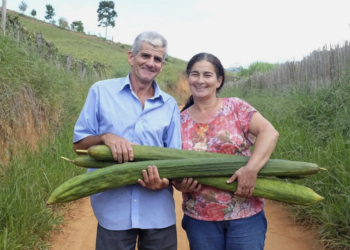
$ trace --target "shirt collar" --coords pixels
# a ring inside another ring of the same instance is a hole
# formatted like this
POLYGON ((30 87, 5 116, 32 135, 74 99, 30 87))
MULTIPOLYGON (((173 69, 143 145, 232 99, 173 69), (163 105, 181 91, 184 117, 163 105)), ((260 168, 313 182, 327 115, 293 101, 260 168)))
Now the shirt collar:
MULTIPOLYGON (((159 98, 164 102, 170 98, 166 93, 162 91, 156 81, 154 80, 152 84, 155 90, 154 96, 151 98, 149 99, 155 99, 159 98)), ((132 92, 133 92, 132 87, 130 81, 130 72, 124 79, 124 80, 121 86, 120 90, 125 89, 128 85, 128 89, 132 92)))

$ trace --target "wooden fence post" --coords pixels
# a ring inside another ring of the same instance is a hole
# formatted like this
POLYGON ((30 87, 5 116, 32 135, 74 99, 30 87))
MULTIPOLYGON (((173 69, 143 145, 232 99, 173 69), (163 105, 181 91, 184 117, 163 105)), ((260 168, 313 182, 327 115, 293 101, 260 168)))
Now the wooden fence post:
POLYGON ((2 17, 1 28, 2 28, 4 36, 6 33, 6 6, 7 0, 2 0, 2 13, 1 11, 2 17))
POLYGON ((40 32, 37 38, 38 44, 38 52, 41 53, 42 51, 42 33, 40 32))
POLYGON ((86 72, 86 68, 85 65, 82 64, 83 69, 81 75, 81 81, 83 82, 86 72))
POLYGON ((69 74, 71 69, 72 56, 70 55, 66 55, 66 59, 67 71, 68 75, 69 74))

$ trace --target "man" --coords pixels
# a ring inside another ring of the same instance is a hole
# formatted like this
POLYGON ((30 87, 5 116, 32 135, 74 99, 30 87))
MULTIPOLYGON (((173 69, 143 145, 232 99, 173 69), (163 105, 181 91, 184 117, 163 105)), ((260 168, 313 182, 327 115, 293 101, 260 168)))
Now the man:
MULTIPOLYGON (((131 67, 130 73, 124 78, 112 79, 96 82, 90 89, 85 103, 74 129, 74 149, 86 149, 93 145, 102 144, 109 146, 115 159, 119 162, 125 162, 132 161, 134 156, 131 145, 136 144, 165 147, 181 148, 181 143, 179 111, 175 99, 162 91, 154 80, 161 71, 164 65, 167 52, 167 41, 159 34, 155 32, 144 32, 137 36, 131 50, 128 54, 128 62, 131 67)), ((135 249, 136 241, 139 250, 146 249, 163 250, 176 250, 177 247, 173 190, 167 179, 160 179, 156 167, 148 165, 148 172, 143 172, 144 181, 138 180, 141 185, 137 184, 111 190, 97 194, 91 196, 91 202, 98 224, 96 243, 96 250, 118 249, 122 250, 135 249)))

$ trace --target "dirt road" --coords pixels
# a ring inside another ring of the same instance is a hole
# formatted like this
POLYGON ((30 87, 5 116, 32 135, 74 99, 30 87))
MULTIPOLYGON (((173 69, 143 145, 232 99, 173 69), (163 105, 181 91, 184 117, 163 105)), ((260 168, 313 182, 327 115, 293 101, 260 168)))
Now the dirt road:
MULTIPOLYGON (((282 203, 267 200, 265 211, 268 222, 268 227, 265 250, 318 250, 322 249, 317 243, 316 236, 314 232, 307 230, 301 226, 295 225, 291 218, 289 218, 289 214, 282 203)), ((49 250, 94 250, 97 222, 93 214, 90 204, 89 198, 84 198, 74 204, 72 208, 65 216, 65 223, 61 226, 59 231, 52 236, 52 246, 49 250)), ((176 205, 178 240, 178 250, 189 250, 186 234, 181 226, 182 213, 181 206, 182 197, 180 192, 175 190, 174 196, 176 205)))

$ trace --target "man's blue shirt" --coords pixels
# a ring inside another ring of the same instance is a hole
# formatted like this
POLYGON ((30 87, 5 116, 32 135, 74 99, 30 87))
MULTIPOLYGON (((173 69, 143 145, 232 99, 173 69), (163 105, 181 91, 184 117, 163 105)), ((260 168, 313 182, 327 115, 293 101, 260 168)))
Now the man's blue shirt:
MULTIPOLYGON (((179 109, 174 98, 160 90, 156 82, 152 82, 155 92, 154 97, 146 100, 143 110, 141 103, 132 89, 128 75, 124 78, 106 80, 95 83, 90 89, 85 103, 74 129, 74 137, 73 142, 77 142, 89 136, 94 136, 106 133, 113 133, 131 142, 143 145, 176 148, 181 148, 180 119, 179 109)), ((175 212, 172 186, 162 190, 153 191, 136 184, 107 191, 91 196, 91 203, 96 217, 102 227, 111 230, 124 230, 134 228, 150 229, 155 228, 164 228, 175 224, 175 212)))

